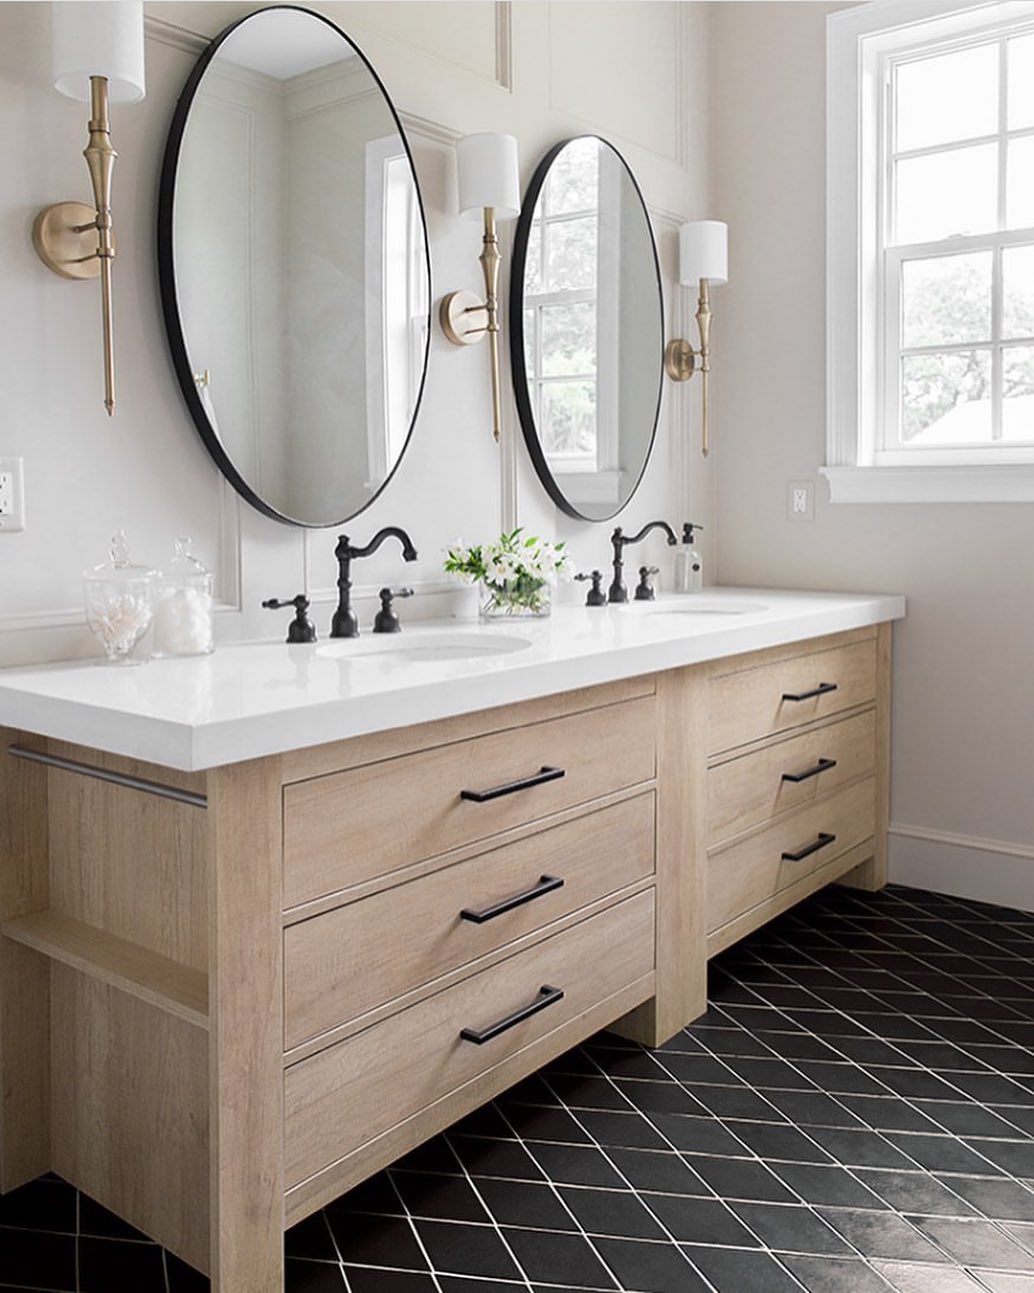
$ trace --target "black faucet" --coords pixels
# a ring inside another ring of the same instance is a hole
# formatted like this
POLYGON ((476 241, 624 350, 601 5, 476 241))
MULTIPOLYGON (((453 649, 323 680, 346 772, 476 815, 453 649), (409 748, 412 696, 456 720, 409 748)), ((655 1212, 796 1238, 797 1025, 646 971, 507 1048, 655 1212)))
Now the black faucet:
POLYGON ((613 548, 613 580, 608 590, 608 603, 628 603, 628 592, 623 580, 623 550, 625 546, 640 542, 646 535, 656 528, 660 528, 666 533, 668 546, 677 546, 678 540, 672 528, 665 521, 659 520, 649 523, 635 536, 625 536, 620 526, 615 529, 611 537, 613 548))
POLYGON ((339 565, 339 576, 337 582, 339 593, 339 605, 332 619, 330 636, 336 638, 351 638, 359 635, 358 621, 350 602, 350 594, 352 585, 350 569, 352 559, 369 556, 377 550, 386 538, 396 537, 402 546, 403 559, 408 562, 416 560, 418 554, 408 535, 400 527, 388 526, 378 531, 370 542, 362 548, 353 546, 347 535, 341 535, 334 551, 339 565))

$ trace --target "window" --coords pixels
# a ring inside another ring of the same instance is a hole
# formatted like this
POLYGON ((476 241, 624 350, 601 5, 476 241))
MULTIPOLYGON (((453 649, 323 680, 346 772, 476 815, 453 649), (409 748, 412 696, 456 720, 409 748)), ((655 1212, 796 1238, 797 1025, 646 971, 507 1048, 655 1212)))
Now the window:
POLYGON ((829 26, 829 468, 833 499, 1034 498, 1034 3, 939 4, 921 0, 881 1, 831 16, 829 26))

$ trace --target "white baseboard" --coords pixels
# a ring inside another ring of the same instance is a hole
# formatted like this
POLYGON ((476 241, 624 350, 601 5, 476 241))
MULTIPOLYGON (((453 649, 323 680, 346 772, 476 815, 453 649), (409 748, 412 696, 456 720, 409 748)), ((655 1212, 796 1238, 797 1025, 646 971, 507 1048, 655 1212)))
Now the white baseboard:
POLYGON ((891 882, 1034 912, 1034 845, 980 838, 892 822, 889 832, 889 877, 891 882))

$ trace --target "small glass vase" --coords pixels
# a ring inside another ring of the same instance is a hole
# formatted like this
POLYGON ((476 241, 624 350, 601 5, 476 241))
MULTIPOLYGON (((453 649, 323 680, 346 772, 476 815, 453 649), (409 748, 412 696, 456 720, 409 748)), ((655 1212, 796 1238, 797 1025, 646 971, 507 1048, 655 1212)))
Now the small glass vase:
POLYGON ((539 619, 549 617, 551 610, 551 586, 545 581, 529 586, 528 581, 521 580, 515 588, 509 583, 479 583, 479 618, 483 621, 493 621, 519 619, 539 619))

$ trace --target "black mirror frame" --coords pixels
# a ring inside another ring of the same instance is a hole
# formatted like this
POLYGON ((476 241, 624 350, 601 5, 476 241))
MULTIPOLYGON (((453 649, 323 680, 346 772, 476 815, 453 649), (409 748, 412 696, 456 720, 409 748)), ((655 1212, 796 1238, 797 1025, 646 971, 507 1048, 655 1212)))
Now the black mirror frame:
POLYGON ((161 303, 168 345, 186 407, 207 450, 236 492, 261 514, 286 525, 311 529, 326 529, 342 525, 368 508, 389 485, 410 444, 425 389, 430 354, 431 330, 430 306, 420 385, 406 437, 399 455, 377 491, 360 508, 332 521, 311 522, 289 517, 271 506, 244 480, 214 432, 199 395, 187 351, 177 299, 173 241, 173 206, 181 143, 198 85, 223 42, 239 26, 273 9, 292 10, 322 21, 340 35, 362 62, 380 92, 396 126, 410 166, 423 230, 429 304, 433 299, 430 251, 425 208, 410 146, 397 111, 380 77, 361 49, 338 25, 320 13, 298 5, 271 5, 244 15, 215 36, 192 70, 176 103, 160 171, 157 214, 157 261, 161 303))
POLYGON ((518 414, 527 447, 538 477, 552 500, 565 514, 574 519, 597 523, 610 521, 619 514, 635 495, 651 458, 655 444, 663 390, 664 300, 659 258, 647 207, 640 187, 624 156, 607 140, 598 135, 588 133, 567 138, 552 147, 536 168, 523 199, 515 234, 511 265, 509 304, 509 334, 512 381, 518 414), (541 444, 529 395, 525 354, 524 313, 524 280, 530 231, 539 195, 554 161, 567 146, 579 139, 594 139, 609 148, 622 164, 642 207, 650 238, 659 301, 660 347, 658 358, 657 396, 648 446, 638 475, 626 498, 607 516, 590 517, 579 511, 564 494, 550 468, 541 444))

